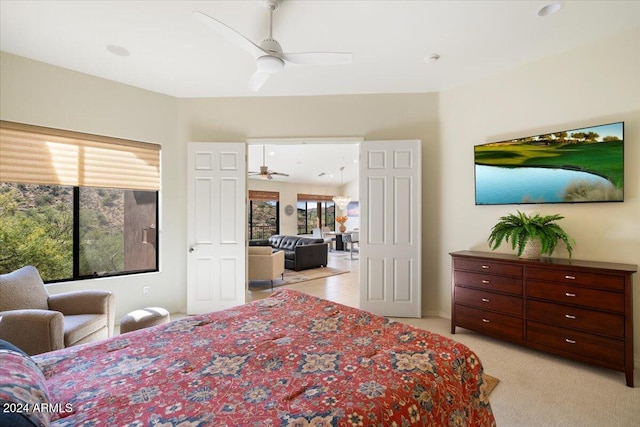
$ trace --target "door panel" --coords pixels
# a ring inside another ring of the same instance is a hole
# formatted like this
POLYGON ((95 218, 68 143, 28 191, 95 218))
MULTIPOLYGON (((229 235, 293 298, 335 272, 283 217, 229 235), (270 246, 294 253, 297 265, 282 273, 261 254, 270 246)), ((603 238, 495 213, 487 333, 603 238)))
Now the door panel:
POLYGON ((246 149, 244 143, 190 143, 188 147, 188 218, 187 231, 189 252, 187 256, 187 314, 196 314, 223 309, 245 302, 246 264, 245 236, 246 232, 246 149))
POLYGON ((404 317, 420 317, 421 311, 421 141, 365 141, 361 143, 360 194, 361 217, 360 252, 362 267, 360 277, 360 307, 381 315, 404 317))

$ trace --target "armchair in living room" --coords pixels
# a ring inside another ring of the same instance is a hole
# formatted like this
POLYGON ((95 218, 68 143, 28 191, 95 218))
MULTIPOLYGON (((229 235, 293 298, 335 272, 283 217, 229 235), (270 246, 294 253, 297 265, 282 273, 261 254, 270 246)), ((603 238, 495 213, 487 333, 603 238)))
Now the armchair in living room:
POLYGON ((0 338, 10 342, 31 355, 47 352, 106 338, 113 335, 115 315, 115 297, 111 292, 95 290, 77 291, 51 295, 48 292, 37 269, 31 265, 0 276, 0 338))
POLYGON ((272 252, 271 246, 249 246, 248 251, 248 281, 270 281, 273 290, 273 280, 279 277, 284 278, 285 262, 284 252, 280 251, 272 252))

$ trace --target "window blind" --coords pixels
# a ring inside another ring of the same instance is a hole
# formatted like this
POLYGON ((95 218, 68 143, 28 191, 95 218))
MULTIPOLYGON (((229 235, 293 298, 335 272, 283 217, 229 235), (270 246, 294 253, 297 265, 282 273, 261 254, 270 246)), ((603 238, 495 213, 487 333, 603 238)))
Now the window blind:
POLYGON ((49 128, 4 121, 0 121, 0 182, 35 184, 44 184, 141 190, 160 190, 160 145, 49 128))
POLYGON ((253 190, 249 190, 249 200, 256 201, 279 201, 279 192, 253 190))
POLYGON ((320 195, 308 194, 298 193, 297 198, 298 202, 311 202, 332 201, 333 196, 329 195, 320 195))

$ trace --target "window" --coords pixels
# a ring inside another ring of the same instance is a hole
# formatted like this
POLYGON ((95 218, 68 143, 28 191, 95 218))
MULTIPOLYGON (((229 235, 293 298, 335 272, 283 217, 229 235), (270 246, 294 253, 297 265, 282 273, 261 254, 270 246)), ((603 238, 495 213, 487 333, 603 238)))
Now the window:
POLYGON ((312 234, 314 228, 318 228, 322 229, 326 227, 331 231, 335 231, 335 205, 330 196, 303 194, 298 194, 297 210, 298 214, 298 234, 312 234))
POLYGON ((266 239, 273 235, 279 234, 279 192, 259 191, 249 190, 249 216, 248 220, 249 224, 249 239, 266 239))
POLYGON ((5 122, 0 122, 0 216, 3 224, 0 233, 0 272, 8 272, 26 265, 35 265, 46 282, 158 270, 158 256, 156 232, 158 213, 159 166, 159 146, 150 144, 5 122))
POLYGON ((0 248, 0 273, 6 273, 28 265, 36 266, 44 280, 61 280, 73 277, 73 187, 59 186, 12 184, 0 183, 0 248))

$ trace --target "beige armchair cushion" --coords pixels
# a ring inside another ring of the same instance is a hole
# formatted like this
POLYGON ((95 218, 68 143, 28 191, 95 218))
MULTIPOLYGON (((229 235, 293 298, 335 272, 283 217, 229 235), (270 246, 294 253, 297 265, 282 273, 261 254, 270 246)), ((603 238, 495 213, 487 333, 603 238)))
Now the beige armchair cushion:
POLYGON ((35 309, 48 310, 48 293, 36 268, 32 266, 28 266, 7 274, 0 275, 0 312, 3 311, 25 309, 35 309))
POLYGON ((110 291, 79 291, 49 295, 36 268, 28 266, 7 274, 0 275, 0 338, 10 342, 31 355, 60 349, 112 336, 115 318, 115 297, 110 291), (34 303, 29 303, 31 297, 34 303))

